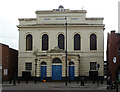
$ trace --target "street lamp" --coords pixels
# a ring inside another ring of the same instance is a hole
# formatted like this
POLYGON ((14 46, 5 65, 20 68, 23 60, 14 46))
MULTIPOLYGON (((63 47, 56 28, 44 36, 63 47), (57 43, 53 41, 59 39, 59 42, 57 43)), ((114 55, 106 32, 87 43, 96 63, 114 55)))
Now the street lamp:
POLYGON ((78 55, 79 60, 78 58, 79 64, 79 70, 77 83, 79 83, 80 77, 80 55, 78 55))
POLYGON ((33 52, 33 56, 37 57, 35 59, 35 85, 36 83, 36 73, 37 67, 37 63, 38 57, 37 59, 38 53, 38 49, 35 49, 33 52))
POLYGON ((36 83, 36 74, 37 62, 37 57, 35 60, 35 85, 36 83))
POLYGON ((65 50, 66 56, 66 62, 65 73, 66 74, 65 78, 66 76, 65 80, 65 84, 67 87, 67 17, 65 17, 66 23, 65 22, 66 28, 66 52, 65 50))
MULTIPOLYGON (((99 75, 97 76, 97 86, 99 86, 99 78, 98 77, 99 77, 99 75)), ((98 72, 99 72, 100 64, 97 64, 96 67, 98 69, 98 72)), ((99 73, 98 73, 99 74, 99 73)))

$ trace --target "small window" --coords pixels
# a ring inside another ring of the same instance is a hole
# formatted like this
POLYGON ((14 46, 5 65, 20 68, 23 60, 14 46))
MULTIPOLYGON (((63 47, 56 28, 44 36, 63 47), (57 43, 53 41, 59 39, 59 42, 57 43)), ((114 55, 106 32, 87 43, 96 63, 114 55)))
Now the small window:
POLYGON ((69 65, 74 65, 74 63, 75 62, 71 61, 70 60, 69 65))
POLYGON ((90 70, 96 70, 96 66, 97 62, 90 62, 90 70))
POLYGON ((58 58, 54 58, 52 63, 62 63, 60 59, 58 58))
POLYGON ((43 61, 42 63, 41 61, 41 65, 47 65, 47 63, 43 61))
POLYGON ((118 53, 120 53, 120 45, 118 48, 118 53))
POLYGON ((32 70, 32 63, 25 63, 25 66, 26 70, 32 70))

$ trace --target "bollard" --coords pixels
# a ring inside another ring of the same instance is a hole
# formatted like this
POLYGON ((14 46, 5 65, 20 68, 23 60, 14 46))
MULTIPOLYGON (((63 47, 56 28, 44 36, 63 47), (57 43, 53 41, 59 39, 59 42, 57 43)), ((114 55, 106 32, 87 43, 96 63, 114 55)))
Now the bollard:
POLYGON ((18 78, 18 84, 20 84, 20 80, 18 78))
POLYGON ((9 84, 11 84, 11 78, 9 81, 9 84))
POLYGON ((69 78, 69 83, 71 83, 70 79, 69 78))
POLYGON ((116 83, 116 92, 118 92, 118 83, 116 83))
POLYGON ((14 78, 13 85, 16 85, 16 80, 14 78))
POLYGON ((26 84, 28 84, 28 80, 26 80, 26 84))
POLYGON ((79 78, 77 78, 77 84, 79 84, 79 78))
POLYGON ((81 81, 81 86, 84 86, 84 78, 82 78, 81 81))
POLYGON ((99 80, 97 80, 97 86, 99 86, 99 80))
POLYGON ((101 80, 101 84, 103 84, 103 80, 101 80))

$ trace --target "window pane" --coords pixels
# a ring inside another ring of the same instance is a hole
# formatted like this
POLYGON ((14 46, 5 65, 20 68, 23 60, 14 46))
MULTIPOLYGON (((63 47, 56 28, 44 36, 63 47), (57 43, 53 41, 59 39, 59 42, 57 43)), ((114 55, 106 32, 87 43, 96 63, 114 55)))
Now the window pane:
POLYGON ((59 48, 64 50, 64 35, 62 34, 61 33, 58 37, 58 46, 59 48))
POLYGON ((27 70, 32 70, 32 63, 25 63, 26 69, 27 70))
POLYGON ((90 62, 90 70, 96 70, 96 66, 97 62, 90 62))
POLYGON ((120 53, 120 45, 118 48, 118 52, 120 53))
POLYGON ((43 61, 42 63, 41 61, 41 65, 47 65, 47 63, 43 61))
POLYGON ((90 39, 90 50, 97 50, 97 39, 95 34, 91 34, 90 39))
POLYGON ((81 43, 80 35, 78 34, 77 33, 74 37, 74 50, 80 50, 81 49, 80 45, 81 45, 80 41, 81 43))
POLYGON ((45 33, 42 37, 42 50, 48 50, 48 35, 46 34, 45 33))
POLYGON ((26 37, 26 50, 32 50, 32 35, 28 34, 26 37))

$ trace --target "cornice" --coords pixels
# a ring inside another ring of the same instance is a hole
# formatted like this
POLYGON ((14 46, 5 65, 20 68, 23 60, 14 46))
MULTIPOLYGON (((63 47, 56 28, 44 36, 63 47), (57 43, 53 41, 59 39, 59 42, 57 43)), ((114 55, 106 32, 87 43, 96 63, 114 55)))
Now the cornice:
MULTIPOLYGON (((18 28, 48 28, 49 27, 51 28, 54 27, 52 28, 57 27, 62 27, 67 25, 64 24, 38 24, 34 25, 17 25, 18 28)), ((71 27, 104 27, 106 25, 102 24, 83 24, 85 23, 77 24, 73 24, 75 23, 71 24, 73 23, 69 24, 66 26, 71 27)))

